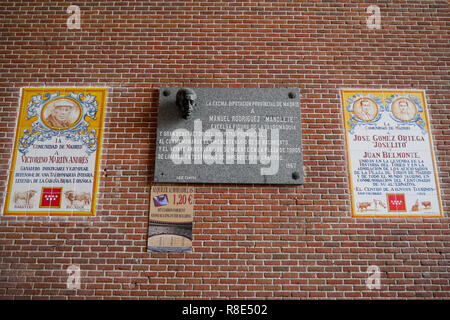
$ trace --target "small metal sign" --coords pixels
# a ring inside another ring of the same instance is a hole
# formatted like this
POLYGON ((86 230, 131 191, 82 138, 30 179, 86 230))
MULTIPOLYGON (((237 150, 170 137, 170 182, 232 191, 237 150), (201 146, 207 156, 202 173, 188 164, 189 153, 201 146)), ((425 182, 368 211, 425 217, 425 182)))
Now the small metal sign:
POLYGON ((160 90, 154 182, 161 182, 277 184, 303 184, 303 169, 301 140, 300 89, 280 88, 185 88, 167 87, 160 90))
POLYGON ((151 189, 150 209, 149 218, 149 229, 147 246, 148 252, 187 252, 191 251, 192 243, 192 229, 194 196, 195 188, 186 186, 160 185, 154 185, 151 189))

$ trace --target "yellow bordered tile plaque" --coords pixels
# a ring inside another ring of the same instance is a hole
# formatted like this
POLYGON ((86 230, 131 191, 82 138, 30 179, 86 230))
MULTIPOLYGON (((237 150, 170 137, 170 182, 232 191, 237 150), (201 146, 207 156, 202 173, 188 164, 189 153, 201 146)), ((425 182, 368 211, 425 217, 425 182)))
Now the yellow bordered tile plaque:
POLYGON ((107 88, 22 88, 21 96, 9 177, 3 209, 3 215, 95 215, 104 119, 107 88))
POLYGON ((424 90, 389 90, 341 89, 341 98, 345 131, 347 161, 351 194, 352 213, 354 217, 442 217, 443 212, 436 164, 424 90))

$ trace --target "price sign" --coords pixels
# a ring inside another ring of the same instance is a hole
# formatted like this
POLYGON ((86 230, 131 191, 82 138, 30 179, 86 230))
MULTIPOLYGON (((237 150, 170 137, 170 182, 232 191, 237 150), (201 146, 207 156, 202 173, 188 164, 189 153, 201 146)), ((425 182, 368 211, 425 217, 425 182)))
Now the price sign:
POLYGON ((162 222, 181 223, 192 222, 194 193, 194 187, 170 186, 153 186, 151 191, 150 220, 162 222))
POLYGON ((148 251, 166 252, 170 251, 175 252, 185 252, 191 250, 192 234, 193 206, 194 202, 194 187, 172 186, 153 186, 151 192, 149 222, 148 251))

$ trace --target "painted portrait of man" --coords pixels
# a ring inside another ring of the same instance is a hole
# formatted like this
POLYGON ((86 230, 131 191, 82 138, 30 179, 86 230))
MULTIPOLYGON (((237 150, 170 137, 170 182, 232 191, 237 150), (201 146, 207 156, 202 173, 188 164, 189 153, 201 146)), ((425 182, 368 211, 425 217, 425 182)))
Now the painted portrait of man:
POLYGON ((354 107, 354 112, 355 114, 360 120, 365 121, 371 121, 375 119, 377 117, 378 113, 378 108, 376 104, 371 100, 366 98, 364 98, 360 100, 355 102, 354 107))
POLYGON ((65 129, 71 127, 78 119, 80 115, 80 109, 78 105, 74 101, 67 99, 59 99, 44 106, 43 114, 43 118, 45 123, 52 128, 57 129, 65 129))
POLYGON ((409 121, 414 120, 417 114, 417 108, 412 102, 405 98, 403 98, 396 101, 392 104, 392 112, 395 118, 402 121, 409 121))

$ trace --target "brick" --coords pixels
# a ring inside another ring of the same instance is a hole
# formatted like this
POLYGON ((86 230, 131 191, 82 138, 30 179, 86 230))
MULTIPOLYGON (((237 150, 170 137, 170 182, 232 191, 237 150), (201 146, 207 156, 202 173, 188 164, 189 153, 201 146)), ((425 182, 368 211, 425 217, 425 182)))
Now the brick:
POLYGON ((368 30, 365 24, 367 3, 346 3, 327 1, 247 1, 244 7, 234 2, 203 1, 176 9, 171 2, 148 6, 147 2, 108 1, 108 9, 98 2, 82 6, 82 30, 68 30, 65 24, 67 4, 57 2, 48 7, 43 0, 6 2, 1 9, 9 14, 2 20, 0 74, 0 199, 4 201, 21 87, 109 87, 96 217, 21 217, 1 216, 0 221, 0 298, 5 299, 46 299, 213 298, 261 299, 265 298, 388 299, 409 298, 446 299, 450 297, 448 267, 450 188, 450 122, 448 76, 448 7, 444 1, 421 0, 381 3, 382 29, 368 30), (153 179, 159 86, 215 86, 216 87, 298 87, 301 91, 303 153, 306 177, 303 186, 214 184, 196 185, 193 254, 146 253, 150 189, 153 179), (407 89, 416 88, 426 90, 436 155, 444 214, 443 219, 375 218, 353 219, 351 214, 339 89, 352 87, 407 89), (82 271, 82 290, 65 290, 66 266, 79 263, 82 271), (369 265, 380 266, 383 290, 368 291, 364 285, 369 265), (111 18, 91 19, 88 12, 105 12, 111 18), (53 19, 56 27, 49 28, 47 18, 53 19))

